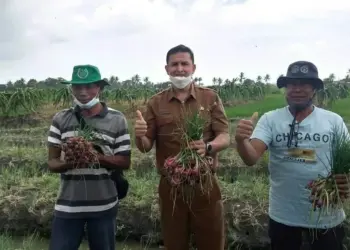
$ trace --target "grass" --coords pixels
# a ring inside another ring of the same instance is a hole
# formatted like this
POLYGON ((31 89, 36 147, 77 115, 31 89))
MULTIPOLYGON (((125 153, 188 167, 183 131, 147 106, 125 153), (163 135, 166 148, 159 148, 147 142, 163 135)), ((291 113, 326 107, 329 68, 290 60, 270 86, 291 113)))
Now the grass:
MULTIPOLYGON (((39 237, 45 237, 49 236, 53 207, 59 187, 59 175, 47 172, 46 164, 47 152, 45 144, 51 117, 58 110, 51 107, 45 107, 44 113, 36 115, 43 120, 34 127, 26 126, 6 128, 0 126, 0 222, 2 230, 7 229, 9 233, 0 236, 0 250, 15 250, 38 250, 47 248, 47 241, 42 241, 39 237), (20 239, 11 237, 13 232, 28 236, 20 239), (33 232, 40 236, 32 236, 33 232)), ((228 230, 228 242, 234 246, 230 249, 238 249, 243 245, 258 245, 263 249, 262 239, 267 238, 267 221, 268 193, 269 185, 266 165, 267 161, 267 155, 254 167, 246 168, 234 150, 230 148, 220 154, 221 166, 218 173, 225 205, 225 213, 228 230)), ((128 244, 129 249, 140 249, 140 242, 142 242, 142 249, 153 249, 145 247, 145 244, 156 244, 160 238, 159 213, 157 198, 157 187, 159 178, 155 170, 155 161, 154 152, 144 155, 133 149, 132 168, 126 174, 131 186, 128 196, 121 203, 120 212, 118 216, 118 239, 123 241, 128 240, 137 240, 136 247, 128 244)), ((250 103, 227 108, 226 111, 229 118, 241 117, 250 117, 254 112, 258 111, 260 115, 268 111, 285 106, 285 101, 283 96, 275 94, 266 97, 264 101, 250 103)), ((340 100, 334 104, 331 109, 343 116, 346 121, 350 122, 350 112, 347 108, 349 100, 340 100)), ((130 110, 126 113, 129 121, 130 131, 132 134, 133 114, 130 110)), ((124 107, 112 105, 113 107, 124 111, 124 107)))
POLYGON ((344 120, 348 123, 350 123, 350 111, 349 106, 350 100, 349 98, 347 99, 343 99, 336 102, 334 104, 330 109, 330 110, 335 112, 342 116, 344 120))
MULTIPOLYGON (((229 107, 225 109, 227 116, 231 118, 240 117, 250 117, 255 111, 259 112, 259 116, 269 111, 280 108, 286 106, 286 101, 284 96, 280 94, 274 94, 266 96, 264 100, 238 105, 233 107, 229 107)), ((335 102, 329 109, 330 110, 342 116, 346 122, 350 122, 350 110, 349 108, 350 98, 342 99, 335 102)))
MULTIPOLYGON (((17 129, 3 129, 4 134, 0 148, 0 162, 8 167, 2 167, 0 174, 0 218, 6 218, 2 227, 23 235, 38 229, 41 235, 49 234, 53 208, 59 186, 59 176, 46 171, 45 163, 47 155, 46 148, 42 146, 39 141, 46 140, 39 130, 31 133, 42 140, 32 141, 32 145, 22 146, 13 142, 13 138, 19 138, 24 135, 17 134, 17 129)), ((132 158, 133 165, 131 170, 126 173, 131 187, 129 194, 126 199, 122 201, 118 221, 118 237, 123 240, 128 239, 135 239, 155 244, 159 238, 159 214, 157 198, 157 188, 159 177, 155 170, 154 154, 142 154, 134 149, 132 158)), ((254 221, 259 214, 266 214, 268 193, 268 181, 266 173, 260 174, 257 169, 255 174, 244 168, 238 169, 237 166, 243 164, 230 148, 222 153, 222 160, 223 166, 219 174, 223 195, 227 209, 227 219, 229 223, 238 227, 241 222, 240 217, 246 216, 254 221), (234 206, 239 201, 240 209, 233 213, 234 206)), ((14 244, 24 250, 40 249, 41 244, 37 238, 26 237, 23 246, 9 236, 0 237, 0 244, 12 244, 11 249, 16 249, 14 244), (35 246, 31 248, 30 244, 35 246)))
POLYGON ((231 118, 240 117, 249 117, 255 112, 259 112, 259 115, 275 109, 283 107, 286 103, 283 96, 279 94, 274 94, 276 95, 270 95, 265 97, 264 100, 260 101, 253 102, 245 104, 241 104, 233 107, 226 108, 226 112, 227 116, 231 118))
MULTIPOLYGON (((0 235, 0 250, 47 250, 48 248, 49 241, 46 239, 41 238, 41 237, 34 233, 24 237, 14 237, 9 234, 4 234, 0 235)), ((132 243, 127 242, 127 243, 117 243, 117 249, 126 250, 140 250, 140 245, 136 243, 132 243)), ((89 250, 88 245, 86 241, 83 241, 81 246, 80 246, 79 250, 89 250)), ((158 248, 153 248, 148 250, 156 249, 158 248)))

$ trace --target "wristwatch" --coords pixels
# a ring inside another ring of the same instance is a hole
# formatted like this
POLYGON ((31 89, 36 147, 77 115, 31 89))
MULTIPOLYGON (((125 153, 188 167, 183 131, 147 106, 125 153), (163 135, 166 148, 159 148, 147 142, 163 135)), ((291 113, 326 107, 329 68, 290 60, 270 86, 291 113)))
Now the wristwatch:
POLYGON ((212 145, 210 143, 206 143, 206 151, 209 155, 211 153, 212 149, 212 145))

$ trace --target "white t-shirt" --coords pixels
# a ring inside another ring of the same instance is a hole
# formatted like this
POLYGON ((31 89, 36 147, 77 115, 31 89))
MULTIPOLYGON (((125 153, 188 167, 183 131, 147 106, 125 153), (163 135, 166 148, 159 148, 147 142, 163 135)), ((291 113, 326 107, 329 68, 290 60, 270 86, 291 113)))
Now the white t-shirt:
POLYGON ((315 107, 312 113, 299 124, 295 126, 294 132, 298 132, 298 144, 295 148, 295 138, 290 148, 287 147, 288 137, 293 119, 293 116, 287 107, 268 112, 263 115, 258 122, 251 138, 261 139, 268 147, 269 153, 270 191, 269 189, 269 216, 274 220, 285 225, 309 228, 328 228, 336 226, 345 220, 345 214, 343 210, 334 211, 328 215, 320 215, 317 209, 310 216, 311 204, 309 200, 310 195, 310 191, 306 189, 307 184, 312 180, 317 179, 320 175, 327 176, 330 169, 329 159, 330 155, 330 150, 331 132, 334 126, 340 127, 349 133, 341 116, 330 111, 315 107))

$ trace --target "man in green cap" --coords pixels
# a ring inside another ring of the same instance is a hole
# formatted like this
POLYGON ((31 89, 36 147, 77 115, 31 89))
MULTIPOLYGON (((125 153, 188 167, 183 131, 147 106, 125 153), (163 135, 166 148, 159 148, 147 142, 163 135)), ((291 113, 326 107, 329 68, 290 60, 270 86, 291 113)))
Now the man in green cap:
POLYGON ((89 244, 91 250, 108 250, 115 249, 115 228, 118 200, 125 196, 128 188, 127 182, 121 175, 122 170, 129 168, 131 155, 130 138, 127 121, 123 113, 107 107, 104 102, 100 102, 98 96, 108 82, 102 79, 99 69, 92 65, 79 65, 74 67, 71 81, 64 81, 63 84, 70 84, 74 99, 75 107, 60 111, 54 115, 48 137, 48 166, 51 172, 61 173, 61 186, 55 206, 50 246, 49 250, 78 250, 84 236, 84 228, 87 223, 87 233, 89 244), (89 162, 77 166, 65 161, 62 145, 70 138, 76 136, 80 128, 84 129, 84 125, 93 129, 93 137, 98 140, 97 145, 94 139, 94 147, 98 152, 97 156, 99 164, 89 164, 89 162))

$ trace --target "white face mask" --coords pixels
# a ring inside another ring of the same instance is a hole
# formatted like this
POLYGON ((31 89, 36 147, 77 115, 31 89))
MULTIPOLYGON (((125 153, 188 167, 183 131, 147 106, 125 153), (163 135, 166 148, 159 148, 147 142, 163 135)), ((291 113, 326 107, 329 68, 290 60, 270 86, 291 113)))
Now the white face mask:
POLYGON ((192 82, 192 75, 186 77, 182 76, 169 76, 169 78, 175 88, 182 89, 183 89, 187 86, 192 82))
POLYGON ((79 102, 75 96, 74 98, 74 103, 78 105, 80 108, 85 109, 89 109, 96 105, 98 102, 99 104, 99 98, 97 97, 93 98, 93 99, 86 103, 81 103, 80 100, 79 102))

